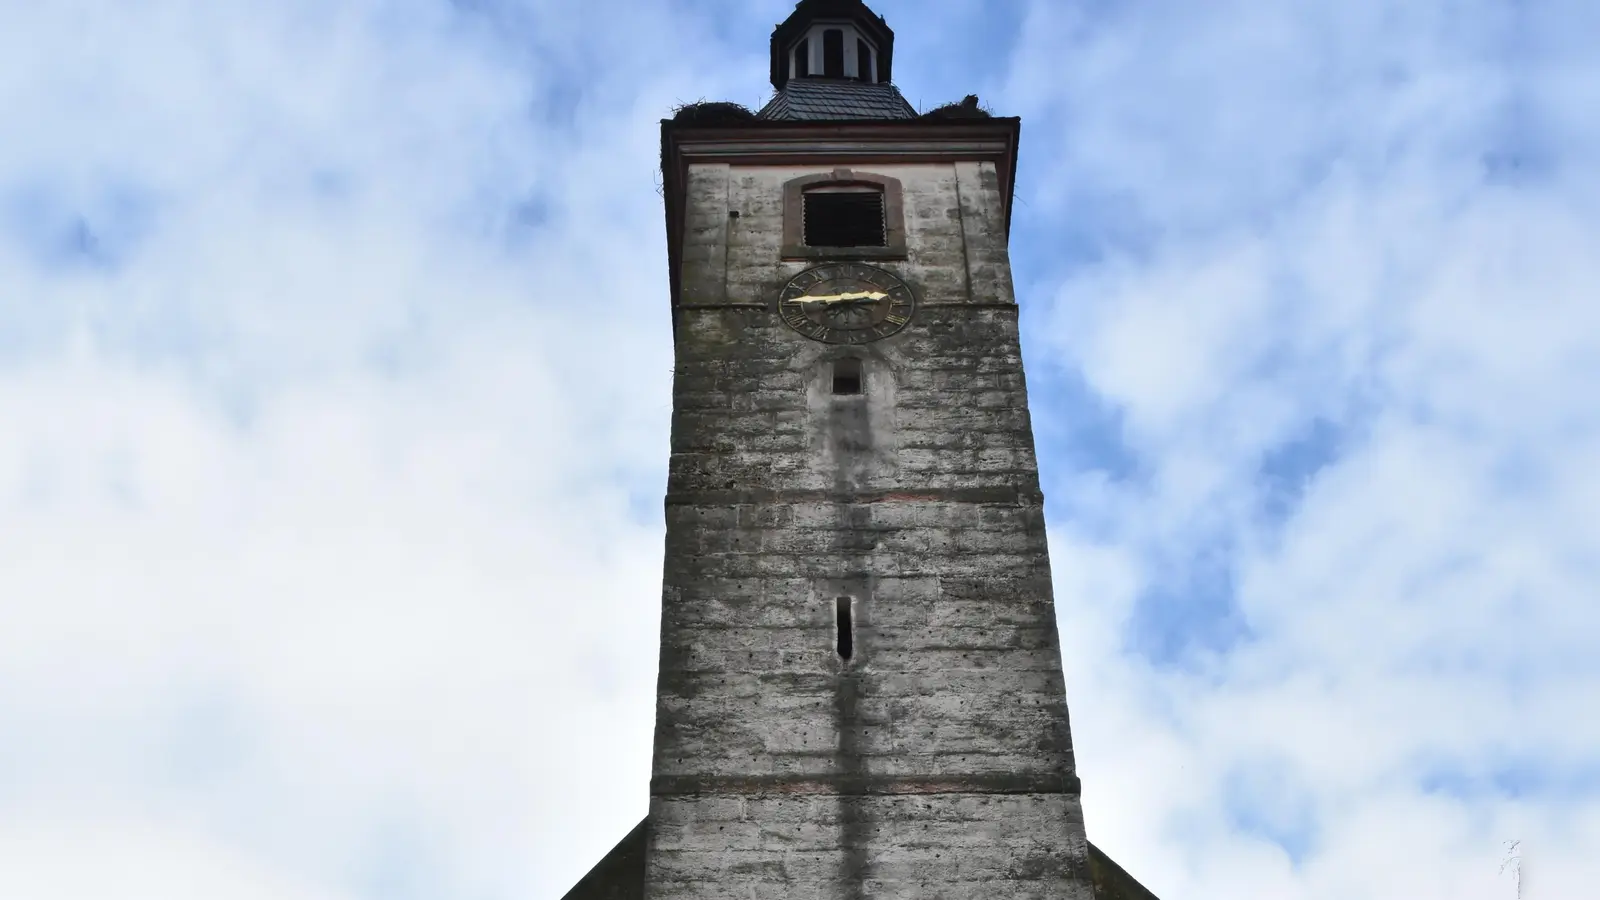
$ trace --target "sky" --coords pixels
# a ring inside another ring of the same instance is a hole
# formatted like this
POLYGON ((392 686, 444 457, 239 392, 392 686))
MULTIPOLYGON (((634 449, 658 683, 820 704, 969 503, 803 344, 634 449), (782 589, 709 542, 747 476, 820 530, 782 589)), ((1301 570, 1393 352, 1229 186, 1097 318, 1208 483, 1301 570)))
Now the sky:
MULTIPOLYGON (((672 365, 657 122, 684 101, 766 99, 767 40, 786 0, 56 0, 0 4, 0 898, 556 900, 646 812, 672 365)), ((1163 898, 1484 900, 1587 897, 1600 876, 1600 487, 1600 59, 1591 50, 1600 7, 1586 0, 878 0, 897 37, 896 82, 923 110, 970 94, 1024 123, 1012 241, 1071 715, 1090 837, 1163 898)))

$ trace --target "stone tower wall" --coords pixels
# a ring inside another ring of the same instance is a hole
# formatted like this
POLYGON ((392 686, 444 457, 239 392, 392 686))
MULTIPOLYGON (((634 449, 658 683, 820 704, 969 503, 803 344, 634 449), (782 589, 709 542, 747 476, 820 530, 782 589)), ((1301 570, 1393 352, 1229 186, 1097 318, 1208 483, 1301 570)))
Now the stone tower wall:
POLYGON ((781 260, 784 182, 819 170, 694 164, 688 171, 674 397, 657 725, 645 885, 645 897, 837 900, 872 897, 1089 898, 1089 869, 1066 711, 1039 488, 1004 234, 1003 198, 992 163, 857 166, 901 181, 908 258, 874 263, 895 272, 917 291, 921 308, 904 332, 851 349, 814 342, 786 328, 772 309, 779 288, 809 264, 781 260), (863 394, 831 394, 831 361, 846 353, 863 359, 863 394), (835 602, 851 597, 856 651, 847 664, 835 652, 835 602))

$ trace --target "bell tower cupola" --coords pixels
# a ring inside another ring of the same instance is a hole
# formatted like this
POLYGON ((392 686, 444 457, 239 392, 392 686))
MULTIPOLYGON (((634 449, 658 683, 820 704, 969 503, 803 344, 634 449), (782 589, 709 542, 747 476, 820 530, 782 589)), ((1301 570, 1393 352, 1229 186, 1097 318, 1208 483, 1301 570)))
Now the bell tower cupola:
POLYGON ((888 84, 891 80, 893 33, 882 17, 875 14, 860 0, 801 0, 788 18, 776 27, 771 39, 771 83, 780 92, 791 79, 829 79, 888 84))

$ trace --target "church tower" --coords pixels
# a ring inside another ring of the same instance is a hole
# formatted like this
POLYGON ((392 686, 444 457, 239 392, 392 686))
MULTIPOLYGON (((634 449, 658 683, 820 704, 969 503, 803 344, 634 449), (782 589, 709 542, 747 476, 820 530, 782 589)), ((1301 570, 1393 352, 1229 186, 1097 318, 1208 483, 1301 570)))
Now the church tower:
POLYGON ((772 100, 756 114, 731 104, 694 104, 662 124, 662 157, 676 358, 654 762, 648 818, 567 895, 570 900, 854 900, 919 897, 958 900, 1154 898, 1087 842, 1068 722, 1046 539, 1007 247, 1020 121, 984 113, 973 99, 919 115, 892 84, 894 32, 859 0, 803 0, 771 36, 772 100))

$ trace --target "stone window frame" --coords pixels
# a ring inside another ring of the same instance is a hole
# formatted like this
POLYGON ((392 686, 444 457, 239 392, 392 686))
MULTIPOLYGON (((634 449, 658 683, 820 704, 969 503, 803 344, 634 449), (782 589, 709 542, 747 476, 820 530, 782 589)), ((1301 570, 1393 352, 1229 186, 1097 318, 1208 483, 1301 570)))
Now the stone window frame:
POLYGON ((907 254, 902 182, 892 177, 838 167, 830 173, 799 176, 784 183, 782 259, 787 260, 838 259, 905 259, 907 254), (881 190, 884 199, 885 245, 860 247, 815 247, 804 244, 803 197, 807 188, 845 186, 874 187, 881 190))

